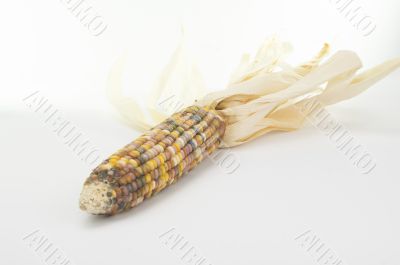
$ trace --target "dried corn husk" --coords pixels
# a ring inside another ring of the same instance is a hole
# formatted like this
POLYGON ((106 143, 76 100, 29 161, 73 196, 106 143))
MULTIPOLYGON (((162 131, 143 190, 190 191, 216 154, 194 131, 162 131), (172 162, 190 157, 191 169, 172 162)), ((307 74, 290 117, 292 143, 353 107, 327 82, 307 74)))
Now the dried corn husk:
MULTIPOLYGON (((196 103, 201 106, 206 106, 217 111, 225 118, 226 126, 226 132, 223 139, 223 147, 228 147, 240 145, 271 131, 277 130, 288 131, 296 129, 303 125, 307 113, 300 112, 298 107, 312 100, 316 100, 323 105, 330 105, 356 96, 400 66, 400 58, 388 61, 360 74, 356 74, 362 65, 358 56, 353 51, 338 51, 326 61, 322 61, 329 51, 329 47, 326 43, 319 53, 309 62, 294 67, 284 61, 285 56, 290 50, 290 45, 274 37, 266 41, 260 48, 255 57, 251 60, 249 55, 243 56, 226 89, 208 94, 196 103)), ((153 120, 147 119, 134 100, 123 96, 121 87, 120 78, 122 70, 122 61, 117 62, 111 73, 108 85, 109 99, 120 112, 137 127, 146 129, 166 118, 166 114, 157 110, 156 103, 164 96, 169 94, 178 96, 186 106, 192 105, 205 91, 201 76, 192 63, 185 54, 184 44, 180 44, 154 90, 149 107, 153 120)))

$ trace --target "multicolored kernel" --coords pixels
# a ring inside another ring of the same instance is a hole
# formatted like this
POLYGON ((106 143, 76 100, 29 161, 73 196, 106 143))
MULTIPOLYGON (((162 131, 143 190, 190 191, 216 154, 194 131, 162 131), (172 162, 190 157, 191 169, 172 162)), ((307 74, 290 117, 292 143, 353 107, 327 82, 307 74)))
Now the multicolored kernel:
POLYGON ((218 147, 225 130, 225 124, 223 120, 218 114, 196 106, 192 106, 174 114, 169 118, 112 155, 94 170, 86 182, 103 181, 112 186, 112 191, 107 193, 107 197, 115 199, 110 215, 132 208, 176 181, 185 173, 192 169, 218 147))

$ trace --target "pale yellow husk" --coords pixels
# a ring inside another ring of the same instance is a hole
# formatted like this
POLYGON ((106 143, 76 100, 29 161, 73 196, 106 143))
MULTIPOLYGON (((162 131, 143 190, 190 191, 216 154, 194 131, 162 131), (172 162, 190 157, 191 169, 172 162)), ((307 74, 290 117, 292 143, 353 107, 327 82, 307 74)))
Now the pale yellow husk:
POLYGON ((168 116, 156 105, 164 96, 173 95, 185 106, 193 105, 196 99, 198 104, 219 110, 226 120, 227 126, 223 141, 223 147, 229 147, 243 144, 268 132, 276 130, 288 131, 296 129, 302 126, 308 113, 303 111, 299 111, 299 106, 303 106, 309 101, 317 101, 322 105, 330 105, 356 96, 400 66, 400 57, 383 63, 362 73, 356 74, 362 65, 358 56, 353 51, 338 51, 325 61, 321 62, 329 51, 329 47, 326 43, 319 53, 309 62, 294 67, 284 61, 285 56, 290 50, 290 45, 274 37, 264 42, 255 57, 251 60, 249 55, 245 55, 233 75, 226 89, 211 93, 198 100, 205 90, 201 76, 186 54, 182 42, 178 48, 154 89, 153 95, 149 101, 152 120, 145 117, 143 111, 133 99, 123 96, 120 80, 122 69, 120 60, 114 67, 110 75, 108 86, 109 99, 119 111, 123 115, 135 126, 146 129, 160 122, 168 116))

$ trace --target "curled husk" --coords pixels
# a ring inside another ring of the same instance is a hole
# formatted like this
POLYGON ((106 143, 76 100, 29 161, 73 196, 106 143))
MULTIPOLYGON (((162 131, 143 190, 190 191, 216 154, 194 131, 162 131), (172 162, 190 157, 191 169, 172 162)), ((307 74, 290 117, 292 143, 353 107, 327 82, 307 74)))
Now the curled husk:
POLYGON ((182 107, 191 105, 197 100, 197 104, 219 112, 225 118, 226 128, 221 147, 230 147, 240 145, 269 132, 278 130, 289 131, 300 128, 303 124, 308 113, 303 111, 299 111, 299 107, 310 101, 317 101, 322 105, 330 105, 356 96, 400 66, 400 58, 387 61, 373 68, 361 73, 357 73, 362 66, 360 58, 352 51, 338 51, 329 58, 324 60, 329 52, 329 45, 325 44, 317 55, 308 62, 295 66, 290 65, 284 60, 291 46, 287 43, 273 37, 264 42, 253 59, 249 55, 245 54, 225 89, 220 91, 210 93, 199 99, 205 90, 199 72, 187 55, 182 42, 178 48, 154 89, 149 107, 152 120, 145 117, 142 110, 133 99, 123 95, 120 76, 123 70, 121 60, 116 63, 110 75, 108 86, 109 100, 134 126, 146 129, 166 118, 166 114, 157 108, 157 103, 166 95, 170 94, 180 99, 182 107))

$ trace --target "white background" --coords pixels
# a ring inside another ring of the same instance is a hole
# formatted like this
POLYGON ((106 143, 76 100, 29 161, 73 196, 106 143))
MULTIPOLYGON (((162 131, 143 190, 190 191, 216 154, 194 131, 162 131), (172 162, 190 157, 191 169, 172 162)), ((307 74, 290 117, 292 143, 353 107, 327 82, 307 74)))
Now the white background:
POLYGON ((0 250, 1 264, 49 264, 22 238, 38 229, 75 264, 189 264, 179 259, 179 253, 164 245, 159 236, 173 227, 212 264, 322 264, 294 239, 309 229, 346 264, 393 265, 400 263, 399 240, 400 230, 398 150, 400 146, 399 70, 358 97, 330 108, 330 112, 371 154, 377 162, 376 170, 365 176, 317 129, 310 125, 299 131, 288 133, 273 133, 232 150, 240 160, 240 169, 228 176, 216 165, 207 160, 180 182, 132 211, 110 218, 98 218, 79 211, 78 199, 82 184, 92 168, 81 161, 43 122, 41 116, 27 108, 22 99, 37 89, 98 147, 103 158, 139 135, 137 131, 120 122, 105 96, 106 78, 113 64, 125 51, 129 56, 129 79, 134 86, 128 88, 140 101, 146 90, 150 88, 178 43, 183 25, 191 48, 209 89, 223 89, 243 52, 254 52, 265 38, 275 33, 292 42, 295 49, 291 60, 297 62, 310 58, 327 40, 334 50, 351 49, 358 53, 367 67, 400 55, 399 13, 400 3, 394 0, 358 0, 356 5, 372 18, 378 28, 367 38, 352 26, 329 0, 285 1, 127 1, 87 1, 103 18, 108 27, 102 35, 95 37, 74 16, 63 1, 4 1, 0 10, 1 43, 0 48, 0 108, 1 128, 0 132, 1 164, 0 204, 2 211, 0 231, 0 250))

